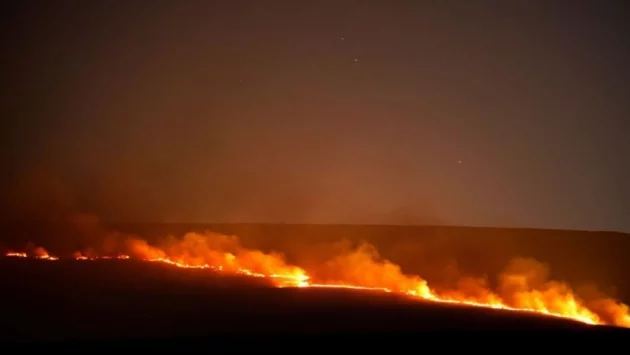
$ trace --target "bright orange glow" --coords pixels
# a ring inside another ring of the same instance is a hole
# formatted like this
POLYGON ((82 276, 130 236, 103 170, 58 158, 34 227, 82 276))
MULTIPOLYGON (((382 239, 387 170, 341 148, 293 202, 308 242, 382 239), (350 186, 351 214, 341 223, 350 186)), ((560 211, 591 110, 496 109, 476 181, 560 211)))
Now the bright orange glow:
POLYGON ((58 258, 53 256, 50 256, 47 251, 43 248, 39 247, 37 247, 34 252, 36 258, 44 260, 58 260, 58 258))
MULTIPOLYGON (((589 302, 582 301, 566 284, 549 280, 534 288, 531 284, 531 269, 524 273, 515 271, 505 272, 500 275, 500 282, 503 288, 511 291, 507 294, 495 293, 482 283, 474 283, 476 292, 464 292, 464 289, 438 292, 432 289, 423 278, 403 274, 399 267, 386 260, 378 260, 372 247, 361 247, 352 253, 337 258, 330 263, 339 270, 337 279, 313 280, 304 269, 286 263, 281 255, 242 248, 235 238, 213 234, 201 235, 190 233, 181 240, 172 239, 166 248, 158 248, 138 239, 127 239, 128 254, 120 254, 114 257, 108 256, 85 255, 79 252, 73 253, 73 258, 80 261, 111 259, 127 260, 132 259, 165 264, 181 268, 207 269, 225 273, 267 279, 275 287, 330 288, 349 289, 376 292, 395 293, 427 301, 523 312, 570 319, 593 325, 600 324, 621 326, 630 328, 630 316, 628 306, 608 298, 603 298, 589 302)), ((32 254, 9 252, 6 257, 30 257, 51 261, 58 260, 42 248, 37 248, 32 254)), ((520 265, 528 265, 524 258, 520 265)))

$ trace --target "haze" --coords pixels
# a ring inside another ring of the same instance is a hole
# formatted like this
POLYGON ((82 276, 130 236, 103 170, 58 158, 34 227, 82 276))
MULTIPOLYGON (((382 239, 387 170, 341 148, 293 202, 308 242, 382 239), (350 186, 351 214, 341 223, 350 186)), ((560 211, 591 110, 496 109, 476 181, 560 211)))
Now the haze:
POLYGON ((91 213, 109 221, 447 224, 630 231, 630 170, 628 128, 629 43, 626 36, 627 4, 544 1, 510 2, 488 1, 345 2, 209 1, 135 1, 131 3, 104 1, 20 1, 8 6, 2 34, 5 72, 2 99, 3 185, 6 218, 61 218, 74 212, 91 213))

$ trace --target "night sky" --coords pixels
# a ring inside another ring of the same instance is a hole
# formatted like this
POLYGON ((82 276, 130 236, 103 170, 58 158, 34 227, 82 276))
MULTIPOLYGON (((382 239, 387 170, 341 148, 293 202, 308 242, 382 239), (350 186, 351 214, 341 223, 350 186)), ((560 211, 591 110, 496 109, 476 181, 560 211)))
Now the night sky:
POLYGON ((61 218, 69 213, 92 213, 109 221, 178 222, 246 222, 434 224, 630 231, 630 66, 629 5, 612 1, 254 1, 76 1, 15 1, 3 4, 2 25, 2 190, 7 218, 61 218))

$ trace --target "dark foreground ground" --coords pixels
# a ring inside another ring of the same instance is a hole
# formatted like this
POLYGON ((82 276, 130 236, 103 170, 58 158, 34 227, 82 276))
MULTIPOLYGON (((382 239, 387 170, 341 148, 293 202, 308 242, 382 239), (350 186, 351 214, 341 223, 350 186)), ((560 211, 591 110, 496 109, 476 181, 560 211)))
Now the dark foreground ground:
MULTIPOLYGON (((630 330, 587 326, 570 321, 499 311, 423 303, 394 296, 375 293, 312 289, 271 289, 261 281, 215 274, 205 270, 186 270, 165 265, 128 261, 49 261, 18 259, 0 259, 0 277, 3 313, 0 337, 1 342, 65 341, 64 345, 85 346, 105 346, 118 345, 122 347, 150 346, 183 350, 187 347, 211 346, 214 350, 226 345, 233 349, 252 347, 264 350, 269 346, 282 350, 288 340, 292 349, 297 346, 297 337, 328 336, 301 346, 312 347, 353 342, 354 346, 372 346, 387 336, 401 346, 404 340, 425 343, 437 339, 431 333, 477 332, 474 338, 480 341, 487 335, 498 332, 530 332, 542 334, 571 335, 571 345, 586 338, 574 334, 609 334, 630 335, 630 330), (95 345, 79 341, 93 341, 95 345)), ((527 339, 549 341, 545 337, 535 336, 527 339)), ((453 338, 453 347, 458 341, 453 338)))

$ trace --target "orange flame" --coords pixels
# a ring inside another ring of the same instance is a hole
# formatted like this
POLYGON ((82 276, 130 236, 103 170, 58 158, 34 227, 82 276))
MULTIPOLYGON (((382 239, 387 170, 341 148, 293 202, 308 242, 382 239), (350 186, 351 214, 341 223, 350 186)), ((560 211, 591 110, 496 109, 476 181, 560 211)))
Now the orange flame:
POLYGON ((39 259, 48 260, 58 260, 58 258, 50 255, 49 254, 45 249, 41 247, 37 247, 34 251, 35 257, 39 259))
POLYGON ((7 252, 5 255, 5 256, 10 257, 17 257, 24 258, 28 257, 26 253, 11 252, 7 252))
MULTIPOLYGON (((537 277, 542 274, 535 269, 541 264, 527 259, 515 259, 499 277, 499 289, 495 293, 482 281, 470 278, 461 280, 458 288, 439 292, 429 287, 428 283, 418 276, 404 274, 399 266, 387 260, 381 260, 375 248, 366 243, 348 253, 340 255, 328 261, 324 267, 333 270, 335 276, 320 276, 317 272, 309 273, 301 268, 287 263, 282 255, 243 248, 237 238, 211 233, 203 234, 189 233, 180 240, 172 238, 161 249, 143 240, 133 238, 126 241, 129 252, 135 259, 166 264, 181 268, 209 269, 221 272, 267 279, 276 287, 336 288, 395 293, 428 301, 532 313, 575 320, 588 324, 601 324, 621 326, 630 328, 630 312, 628 306, 611 299, 602 297, 589 302, 581 300, 566 284, 537 277), (309 275, 318 275, 314 281, 309 275)), ((122 254, 115 256, 98 256, 92 253, 75 252, 72 257, 77 260, 130 259, 130 255, 122 254)), ((47 260, 59 260, 42 248, 36 248, 32 257, 47 260)), ((27 257, 26 253, 9 252, 6 257, 27 257)))

